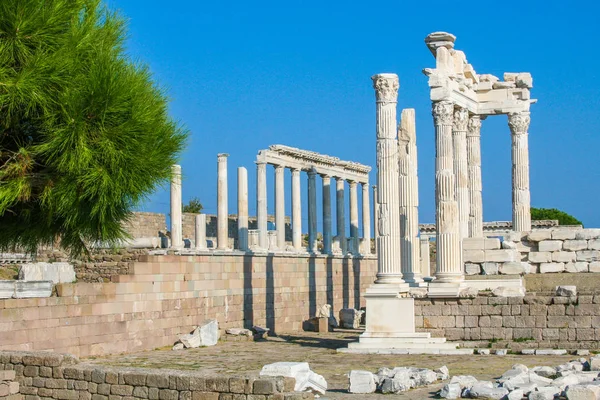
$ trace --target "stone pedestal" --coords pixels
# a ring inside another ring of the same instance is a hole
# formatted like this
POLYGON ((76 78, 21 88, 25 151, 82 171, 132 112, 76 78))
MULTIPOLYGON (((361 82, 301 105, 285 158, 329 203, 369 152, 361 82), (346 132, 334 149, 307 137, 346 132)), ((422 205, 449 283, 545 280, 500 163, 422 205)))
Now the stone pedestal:
POLYGON ((183 248, 182 227, 182 198, 181 175, 181 166, 177 165, 173 165, 171 170, 172 172, 170 192, 171 224, 171 247, 175 249, 179 249, 183 248))

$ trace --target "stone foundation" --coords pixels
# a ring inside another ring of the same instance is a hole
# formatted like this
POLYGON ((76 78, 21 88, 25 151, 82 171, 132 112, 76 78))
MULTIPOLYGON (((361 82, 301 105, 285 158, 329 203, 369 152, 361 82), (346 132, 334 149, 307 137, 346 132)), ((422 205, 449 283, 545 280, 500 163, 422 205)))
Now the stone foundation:
POLYGON ((0 370, 14 370, 21 394, 28 400, 132 400, 136 399, 161 400, 256 400, 280 399, 287 400, 314 399, 313 394, 293 392, 295 382, 294 378, 272 377, 228 377, 221 374, 217 376, 206 374, 201 371, 180 371, 164 369, 154 369, 110 368, 80 363, 77 358, 67 354, 62 354, 39 352, 0 352, 0 370))

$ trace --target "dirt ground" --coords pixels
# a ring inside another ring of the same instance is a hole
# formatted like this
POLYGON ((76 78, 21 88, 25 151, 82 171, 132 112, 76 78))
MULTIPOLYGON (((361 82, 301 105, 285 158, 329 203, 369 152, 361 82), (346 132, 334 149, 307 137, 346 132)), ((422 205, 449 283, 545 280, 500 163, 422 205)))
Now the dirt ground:
MULTIPOLYGON (((358 340, 359 331, 346 330, 346 331, 326 333, 304 332, 270 338, 264 341, 253 342, 237 341, 220 341, 217 346, 211 347, 173 351, 169 348, 131 354, 107 356, 100 358, 90 358, 84 361, 91 363, 117 366, 195 370, 200 370, 209 373, 256 376, 263 365, 280 361, 297 361, 308 362, 312 370, 324 376, 328 383, 329 389, 324 399, 381 399, 385 398, 383 394, 348 395, 348 373, 354 369, 368 370, 375 372, 382 367, 392 368, 400 366, 436 369, 446 364, 451 375, 473 375, 480 379, 490 380, 499 376, 513 365, 519 362, 530 367, 541 365, 554 366, 579 357, 570 355, 565 356, 493 355, 450 356, 438 355, 362 355, 338 353, 335 349, 346 346, 349 342, 358 340)), ((393 397, 401 399, 424 399, 435 398, 435 394, 444 384, 440 384, 421 389, 415 389, 393 397)))

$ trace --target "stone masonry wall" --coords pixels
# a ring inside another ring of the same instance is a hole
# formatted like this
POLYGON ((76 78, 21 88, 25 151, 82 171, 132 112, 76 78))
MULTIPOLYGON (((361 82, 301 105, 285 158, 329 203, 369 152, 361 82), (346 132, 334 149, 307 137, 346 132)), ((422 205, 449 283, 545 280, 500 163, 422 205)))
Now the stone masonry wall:
POLYGON ((600 272, 600 229, 586 229, 579 227, 557 227, 550 229, 536 230, 523 234, 513 232, 503 235, 502 241, 496 238, 466 239, 464 243, 464 250, 465 270, 467 275, 477 275, 551 273, 590 273, 600 272))
POLYGON ((294 378, 272 377, 274 378, 242 377, 204 374, 200 371, 180 371, 164 369, 114 368, 80 363, 78 359, 68 354, 37 352, 12 352, 0 351, 0 370, 13 370, 20 385, 20 393, 25 396, 25 400, 222 400, 289 400, 314 399, 313 394, 293 392, 295 382, 294 378))
POLYGON ((559 297, 551 295, 529 294, 524 297, 494 297, 484 294, 472 299, 415 299, 416 326, 418 331, 429 331, 434 336, 444 337, 453 341, 513 341, 511 348, 518 346, 530 348, 585 348, 596 349, 600 348, 600 294, 589 293, 571 297, 559 297))
POLYGON ((125 229, 135 238, 150 237, 158 237, 160 232, 166 233, 167 229, 166 220, 166 215, 161 213, 141 212, 134 212, 131 218, 126 225, 125 229))
POLYGON ((59 297, 0 300, 0 350, 48 350, 71 353, 81 356, 148 350, 173 344, 181 334, 188 333, 205 319, 217 319, 221 328, 263 326, 275 333, 300 331, 304 321, 313 316, 320 305, 331 304, 335 315, 343 308, 359 308, 365 305, 361 295, 374 280, 377 266, 375 257, 365 258, 314 256, 262 256, 231 253, 196 256, 140 256, 140 260, 131 264, 131 275, 113 276, 113 282, 61 284, 56 286, 59 297))

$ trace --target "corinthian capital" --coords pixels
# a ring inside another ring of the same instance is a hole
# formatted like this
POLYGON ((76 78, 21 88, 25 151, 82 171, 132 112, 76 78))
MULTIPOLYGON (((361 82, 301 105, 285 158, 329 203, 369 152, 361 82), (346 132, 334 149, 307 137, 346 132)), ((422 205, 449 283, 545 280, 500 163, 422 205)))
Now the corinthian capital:
POLYGON ((468 112, 465 108, 459 107, 457 107, 454 113, 453 128, 455 131, 466 131, 467 129, 468 117, 469 117, 468 112))
POLYGON ((530 112, 522 112, 520 113, 512 113, 508 115, 508 121, 512 134, 526 134, 530 123, 530 112))
POLYGON ((434 118, 434 123, 437 125, 453 125, 453 121, 454 103, 447 101, 440 101, 438 102, 434 102, 432 106, 432 114, 434 118))
POLYGON ((388 73, 384 74, 379 74, 375 75, 371 78, 373 81, 373 86, 376 92, 376 98, 377 102, 390 103, 396 103, 397 101, 399 85, 399 80, 397 74, 391 74, 388 73))
POLYGON ((480 135, 481 123, 481 119, 479 115, 473 115, 469 118, 467 130, 467 135, 470 136, 478 136, 480 135))

